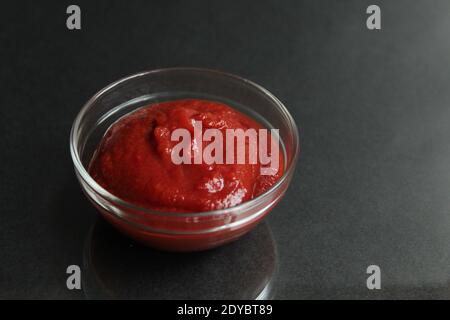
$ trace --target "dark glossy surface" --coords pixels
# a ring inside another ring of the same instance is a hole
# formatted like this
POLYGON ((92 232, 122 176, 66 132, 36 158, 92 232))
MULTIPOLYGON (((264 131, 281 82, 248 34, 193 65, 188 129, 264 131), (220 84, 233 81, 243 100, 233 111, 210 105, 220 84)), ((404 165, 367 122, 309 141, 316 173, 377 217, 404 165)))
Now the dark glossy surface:
POLYGON ((90 299, 201 299, 205 297, 212 299, 269 299, 275 296, 278 261, 276 247, 268 223, 259 224, 250 234, 237 241, 214 250, 184 254, 156 251, 137 244, 119 234, 100 218, 95 224, 87 238, 84 252, 83 285, 85 296, 90 299))
MULTIPOLYGON (((224 261, 262 271, 249 261, 241 261, 247 254, 266 266, 271 266, 271 245, 278 249, 278 274, 274 283, 275 298, 450 298, 450 41, 450 1, 376 1, 382 9, 382 31, 368 31, 365 25, 367 1, 312 1, 247 1, 181 2, 176 5, 154 1, 79 1, 83 16, 81 32, 68 31, 65 27, 67 1, 5 5, 0 23, 1 95, 0 135, 2 142, 0 198, 2 211, 0 217, 0 298, 83 298, 89 294, 89 271, 83 273, 84 291, 68 291, 65 286, 67 265, 84 263, 87 243, 97 216, 77 186, 69 153, 69 131, 74 118, 84 102, 105 85, 123 76, 143 70, 174 66, 199 66, 227 71, 250 79, 266 87, 283 101, 302 129, 302 152, 297 172, 288 193, 261 227, 238 243, 194 257, 183 257, 198 277, 212 277, 215 270, 222 271, 224 261), (382 290, 373 292, 366 289, 366 267, 371 264, 380 265, 382 272, 382 290), (259 238, 270 225, 274 241, 259 238), (258 250, 266 259, 256 257, 258 250)), ((129 249, 127 241, 104 226, 107 230, 94 234, 100 246, 115 245, 102 251, 102 275, 116 281, 112 287, 131 297, 152 297, 155 292, 134 285, 139 277, 151 282, 154 276, 141 268, 156 256, 155 271, 174 260, 160 253, 129 249), (120 262, 120 268, 107 268, 116 257, 120 262), (119 259, 123 254, 131 261, 129 266, 119 259), (133 275, 115 276, 130 269, 133 275)), ((185 297, 191 275, 175 272, 172 279, 167 270, 162 274, 168 282, 156 282, 165 297, 185 297)), ((235 297, 237 283, 226 283, 234 277, 224 277, 218 272, 217 277, 225 297, 235 297)), ((196 292, 195 298, 214 298, 221 294, 207 288, 196 292)))

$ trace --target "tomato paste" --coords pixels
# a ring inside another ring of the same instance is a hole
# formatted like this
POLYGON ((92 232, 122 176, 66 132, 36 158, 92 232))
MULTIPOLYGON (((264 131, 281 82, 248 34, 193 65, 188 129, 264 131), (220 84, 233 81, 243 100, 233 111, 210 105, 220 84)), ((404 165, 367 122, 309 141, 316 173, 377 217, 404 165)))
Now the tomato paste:
MULTIPOLYGON (((263 193, 277 181, 283 173, 283 159, 282 152, 279 153, 279 167, 273 175, 261 175, 262 163, 258 160, 254 163, 206 163, 176 164, 173 160, 173 149, 179 142, 172 139, 172 131, 182 128, 194 133, 194 122, 201 122, 203 130, 210 128, 218 129, 225 134, 226 129, 253 129, 257 130, 265 128, 258 122, 223 103, 194 99, 186 99, 157 103, 139 109, 123 117, 113 124, 105 134, 96 151, 89 167, 90 174, 100 185, 113 194, 122 199, 137 205, 156 210, 174 212, 199 212, 226 208, 238 205, 263 193)), ((200 140, 193 134, 190 144, 193 151, 200 146, 205 147, 212 141, 200 140)), ((245 158, 249 159, 249 147, 246 141, 245 158)))

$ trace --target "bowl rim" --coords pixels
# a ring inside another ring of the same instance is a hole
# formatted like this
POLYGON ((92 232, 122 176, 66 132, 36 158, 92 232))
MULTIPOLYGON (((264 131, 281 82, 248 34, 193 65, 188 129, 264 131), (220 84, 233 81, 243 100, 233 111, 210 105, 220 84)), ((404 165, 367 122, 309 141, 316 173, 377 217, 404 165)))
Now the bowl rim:
POLYGON ((246 212, 250 208, 258 204, 265 198, 273 193, 280 188, 287 179, 292 175, 299 157, 300 147, 300 140, 298 128, 293 118, 287 109, 280 100, 265 88, 249 80, 233 74, 212 69, 192 67, 174 67, 170 68, 162 68, 140 72, 126 76, 108 85, 99 91, 87 101, 77 115, 72 125, 70 133, 70 150, 71 156, 77 175, 100 196, 106 200, 125 208, 141 213, 158 216, 179 217, 199 217, 225 215, 232 213, 235 215, 240 215, 246 212), (104 188, 93 179, 82 163, 77 148, 77 140, 76 135, 80 128, 82 119, 96 101, 106 93, 123 83, 137 78, 152 74, 166 72, 177 72, 175 71, 197 72, 214 74, 217 76, 227 77, 252 87, 262 93, 272 101, 286 119, 293 137, 293 155, 292 160, 280 178, 268 190, 254 198, 235 206, 217 210, 194 212, 184 212, 160 211, 141 206, 131 203, 116 196, 104 188))

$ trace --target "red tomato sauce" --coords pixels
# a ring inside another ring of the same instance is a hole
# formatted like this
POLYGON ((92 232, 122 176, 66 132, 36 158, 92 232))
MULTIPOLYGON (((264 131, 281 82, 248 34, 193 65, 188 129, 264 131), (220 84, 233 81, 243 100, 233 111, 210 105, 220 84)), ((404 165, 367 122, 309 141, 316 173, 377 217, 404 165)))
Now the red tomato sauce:
MULTIPOLYGON (((214 128, 224 131, 228 129, 244 129, 253 128, 257 130, 263 128, 260 123, 225 104, 206 100, 187 99, 158 103, 142 108, 123 117, 111 126, 100 143, 90 163, 89 172, 98 183, 114 195, 126 201, 143 207, 160 211, 179 212, 201 212, 232 207, 254 198, 263 193, 273 185, 283 174, 283 156, 280 149, 279 169, 275 175, 260 175, 261 164, 259 160, 256 164, 174 164, 171 158, 172 149, 179 142, 170 140, 174 129, 183 128, 193 131, 193 121, 202 121, 203 130, 214 128)), ((197 141, 193 137, 192 144, 200 143, 204 146, 211 142, 197 141)))

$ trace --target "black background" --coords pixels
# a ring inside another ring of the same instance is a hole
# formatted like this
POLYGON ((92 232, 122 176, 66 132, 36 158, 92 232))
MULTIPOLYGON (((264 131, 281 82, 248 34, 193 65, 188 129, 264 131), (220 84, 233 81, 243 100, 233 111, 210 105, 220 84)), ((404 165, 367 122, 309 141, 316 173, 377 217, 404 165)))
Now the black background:
MULTIPOLYGON (((143 1, 76 1, 82 11, 82 31, 69 31, 66 27, 68 1, 11 1, 0 8, 0 139, 1 143, 0 188, 0 298, 84 298, 86 291, 68 291, 65 285, 67 265, 83 263, 83 252, 89 231, 97 216, 82 194, 75 178, 69 152, 69 132, 73 120, 83 104, 97 91, 109 83, 129 74, 156 68, 182 66, 206 67, 234 73, 261 84, 283 101, 302 130, 302 151, 295 177, 285 198, 273 211, 264 226, 272 230, 277 252, 276 298, 450 298, 450 34, 450 1, 445 1, 143 1), (374 2, 382 9, 382 30, 370 31, 366 28, 366 7, 374 2), (382 273, 382 291, 369 291, 366 287, 366 267, 372 264, 380 265, 382 273)), ((224 281, 205 286, 196 296, 179 294, 188 291, 191 278, 199 279, 230 255, 245 255, 248 249, 255 257, 265 252, 253 234, 230 247, 203 254, 186 275, 174 268, 173 280, 157 284, 164 297, 211 298, 231 287, 224 281)), ((218 271, 213 277, 240 283, 247 275, 234 268, 235 277, 222 277, 218 271)), ((147 252, 149 256, 159 259, 176 265, 179 258, 147 252)), ((158 275, 141 273, 139 283, 147 281, 150 288, 158 275)), ((157 297, 146 295, 145 286, 134 296, 157 297)), ((114 289, 132 282, 115 283, 114 289)), ((252 274, 252 265, 241 267, 252 274)))

